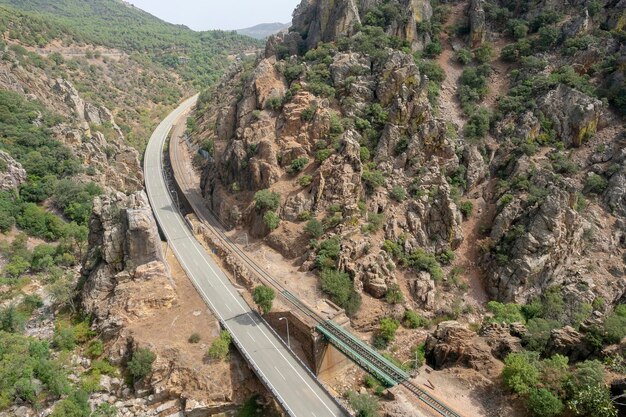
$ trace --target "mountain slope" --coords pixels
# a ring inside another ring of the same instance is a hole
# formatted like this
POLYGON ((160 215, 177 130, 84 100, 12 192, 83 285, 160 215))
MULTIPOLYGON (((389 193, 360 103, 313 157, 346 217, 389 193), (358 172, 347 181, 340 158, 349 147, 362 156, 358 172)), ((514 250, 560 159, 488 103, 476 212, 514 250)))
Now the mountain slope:
POLYGON ((260 47, 255 40, 239 35, 235 32, 219 31, 195 32, 184 26, 169 24, 129 4, 115 0, 1 0, 0 4, 15 8, 65 27, 77 41, 92 43, 122 50, 130 53, 134 52, 147 53, 157 62, 177 71, 188 81, 192 81, 197 85, 207 84, 216 81, 229 64, 228 56, 260 47), (178 58, 184 57, 189 59, 182 62, 178 58))
POLYGON ((258 39, 264 39, 283 30, 285 30, 289 28, 291 24, 289 23, 284 24, 282 23, 265 23, 263 24, 259 24, 248 28, 240 29, 236 30, 236 32, 242 35, 249 36, 258 39))

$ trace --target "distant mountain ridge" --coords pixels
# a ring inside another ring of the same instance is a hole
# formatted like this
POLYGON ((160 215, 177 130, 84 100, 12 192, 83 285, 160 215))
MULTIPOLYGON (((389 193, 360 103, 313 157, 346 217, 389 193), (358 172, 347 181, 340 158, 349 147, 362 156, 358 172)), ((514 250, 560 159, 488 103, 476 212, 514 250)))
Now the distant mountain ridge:
POLYGON ((258 39, 264 39, 283 30, 287 29, 291 26, 291 22, 287 23, 281 23, 277 22, 273 23, 263 23, 247 28, 235 30, 239 34, 249 36, 258 39))

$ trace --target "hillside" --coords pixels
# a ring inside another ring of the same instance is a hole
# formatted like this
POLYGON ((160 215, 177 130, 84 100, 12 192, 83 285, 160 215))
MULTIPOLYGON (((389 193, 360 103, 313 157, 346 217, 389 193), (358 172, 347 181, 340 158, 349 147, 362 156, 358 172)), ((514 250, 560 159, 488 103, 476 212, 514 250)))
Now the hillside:
MULTIPOLYGON (((257 48, 261 45, 249 37, 239 35, 235 32, 218 31, 195 32, 185 27, 167 23, 151 15, 124 2, 116 0, 31 0, 1 0, 0 4, 24 11, 30 16, 37 16, 45 22, 64 29, 74 42, 95 44, 122 50, 129 53, 145 53, 156 62, 176 71, 187 81, 193 82, 197 86, 205 86, 217 80, 230 63, 226 57, 257 48), (181 62, 180 57, 188 58, 181 62)), ((48 40, 45 36, 31 40, 31 44, 43 47, 48 40)), ((15 33, 17 38, 23 35, 15 33)))
POLYGON ((267 23, 263 24, 259 24, 248 28, 240 29, 236 30, 237 33, 254 38, 259 39, 265 39, 272 35, 284 30, 288 29, 291 25, 290 23, 285 24, 281 23, 267 23))
POLYGON ((256 46, 256 42, 232 33, 198 33, 166 23, 121 2, 110 1, 0 2, 0 245, 0 416, 145 416, 186 411, 197 414, 238 409, 247 401, 255 408, 257 394, 265 395, 239 357, 217 362, 205 362, 207 347, 220 334, 216 322, 170 253, 164 252, 143 188, 142 152, 154 127, 183 98, 193 94, 194 85, 210 85, 238 57, 256 46), (162 328, 173 326, 172 317, 185 316, 185 324, 163 336, 162 328), (98 286, 88 280, 92 271, 98 286))
MULTIPOLYGON (((236 235, 247 232, 262 263, 271 252, 273 268, 293 293, 310 297, 311 306, 324 296, 346 309, 354 329, 381 351, 406 363, 418 355, 437 371, 419 380, 438 378, 438 392, 469 415, 616 416, 619 400, 610 393, 623 393, 626 322, 625 252, 626 174, 624 115, 625 71, 624 2, 597 1, 569 4, 549 2, 532 3, 478 0, 452 2, 391 0, 387 1, 303 1, 296 10, 290 31, 269 38, 264 55, 253 65, 240 65, 218 86, 203 93, 190 129, 197 145, 213 155, 201 163, 202 187, 207 204, 236 235)), ((396 415, 400 403, 379 395, 373 399, 387 415, 396 415)), ((376 384, 367 379, 350 388, 377 396, 376 384)), ((345 391, 348 378, 336 382, 336 389, 345 391)))

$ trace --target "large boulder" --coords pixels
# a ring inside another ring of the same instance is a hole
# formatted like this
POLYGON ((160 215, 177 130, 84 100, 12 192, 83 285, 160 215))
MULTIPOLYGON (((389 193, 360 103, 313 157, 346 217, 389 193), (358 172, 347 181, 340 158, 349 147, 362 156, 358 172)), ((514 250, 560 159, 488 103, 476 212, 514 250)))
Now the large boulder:
POLYGON ((590 138, 596 131, 600 122, 603 106, 602 102, 568 86, 561 84, 555 89, 550 91, 539 100, 538 104, 543 113, 551 120, 558 136, 566 147, 580 147, 586 139, 590 138))
POLYGON ((594 349, 587 341, 584 335, 570 326, 565 326, 563 328, 552 330, 544 351, 545 357, 550 357, 556 354, 560 354, 568 357, 572 363, 586 359, 594 353, 594 349))
POLYGON ((16 190, 21 184, 25 182, 27 178, 27 174, 20 163, 16 161, 7 153, 3 151, 0 151, 0 191, 5 191, 16 190))
POLYGON ((425 345, 425 351, 427 362, 432 365, 435 369, 441 369, 459 366, 470 368, 494 376, 499 374, 502 364, 493 357, 491 353, 491 347, 475 333, 456 321, 447 321, 439 324, 434 332, 428 336, 425 345))

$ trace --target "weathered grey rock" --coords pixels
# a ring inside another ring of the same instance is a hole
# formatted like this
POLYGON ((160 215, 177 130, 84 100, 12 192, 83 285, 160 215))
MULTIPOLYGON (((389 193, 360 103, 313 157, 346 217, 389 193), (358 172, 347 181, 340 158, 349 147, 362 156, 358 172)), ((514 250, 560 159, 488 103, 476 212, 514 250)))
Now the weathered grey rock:
POLYGON ((486 27, 486 15, 484 9, 484 0, 471 0, 468 12, 470 27, 470 46, 473 48, 481 45, 486 39, 487 30, 486 27))
POLYGON ((565 326, 563 328, 552 330, 544 351, 545 357, 550 357, 556 354, 560 354, 569 357, 571 362, 576 362, 587 359, 594 351, 593 347, 589 345, 584 335, 570 326, 565 326))
POLYGON ((25 182, 27 178, 27 174, 20 163, 15 160, 7 153, 3 151, 0 151, 0 191, 9 191, 18 189, 21 184, 25 182))
POLYGON ((436 287, 434 281, 429 273, 425 271, 421 271, 416 274, 416 278, 412 280, 409 280, 409 287, 414 299, 418 304, 419 307, 426 310, 432 310, 435 306, 436 287))
POLYGON ((553 123, 559 139, 564 143, 566 147, 580 147, 586 139, 594 135, 601 120, 603 106, 602 102, 568 86, 561 84, 555 89, 550 91, 538 101, 539 107, 543 112, 553 123))
POLYGON ((439 324, 434 332, 429 335, 425 343, 425 351, 427 362, 436 369, 441 369, 458 366, 468 367, 483 372, 488 375, 497 375, 502 366, 491 354, 491 347, 475 333, 471 331, 456 321, 447 321, 439 324))
POLYGON ((509 237, 507 257, 507 262, 500 264, 494 260, 491 265, 492 273, 488 274, 488 290, 494 298, 501 300, 523 302, 538 294, 550 285, 556 285, 558 276, 554 274, 569 258, 580 253, 583 242, 582 235, 584 228, 584 221, 577 212, 570 207, 570 193, 555 186, 549 186, 548 194, 543 201, 536 209, 524 212, 519 218, 519 208, 507 209, 502 210, 495 219, 491 237, 495 243, 507 239, 505 235, 515 228, 515 237, 509 237))
POLYGON ((86 277, 81 296, 81 302, 84 310, 94 316, 96 325, 105 339, 118 339, 120 346, 118 353, 121 357, 128 346, 125 336, 120 331, 124 324, 136 317, 151 314, 152 309, 170 305, 175 296, 170 281, 169 270, 165 262, 160 239, 148 200, 144 192, 138 192, 129 196, 120 194, 95 198, 90 225, 88 252, 83 265, 82 274, 86 277))
POLYGON ((479 335, 484 338, 487 344, 492 348, 491 352, 493 356, 503 361, 510 352, 519 352, 523 350, 520 337, 519 339, 519 329, 512 330, 510 325, 497 323, 487 323, 482 326, 479 332, 479 335), (512 334, 514 331, 518 336, 512 334))
POLYGON ((320 41, 325 42, 331 42, 336 41, 339 37, 349 35, 354 25, 361 22, 357 5, 356 0, 303 0, 293 13, 293 23, 290 30, 301 34, 306 43, 307 49, 314 48, 320 41))

